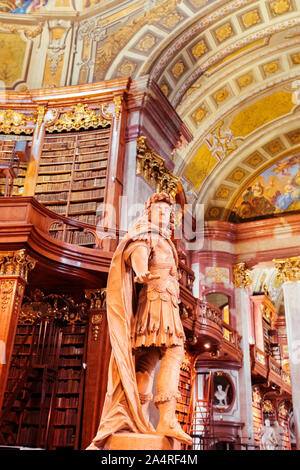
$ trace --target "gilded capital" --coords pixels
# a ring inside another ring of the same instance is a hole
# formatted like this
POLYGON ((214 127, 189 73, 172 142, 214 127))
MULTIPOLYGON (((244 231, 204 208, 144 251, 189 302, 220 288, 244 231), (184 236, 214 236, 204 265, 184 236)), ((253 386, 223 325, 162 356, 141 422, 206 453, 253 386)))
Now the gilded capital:
POLYGON ((0 252, 0 278, 8 277, 12 276, 21 278, 27 283, 28 274, 30 270, 34 269, 36 264, 36 260, 35 260, 27 254, 25 248, 17 251, 0 252))
POLYGON ((106 308, 106 288, 101 288, 99 289, 86 289, 85 292, 85 298, 89 300, 90 300, 90 309, 93 310, 105 310, 106 308))
POLYGON ((252 283, 251 279, 250 278, 250 270, 246 268, 246 264, 242 262, 237 264, 233 265, 233 269, 234 285, 237 288, 245 288, 252 283))
POLYGON ((275 264, 275 267, 277 271, 277 278, 281 283, 290 282, 295 282, 300 281, 300 256, 298 257, 294 257, 283 259, 277 259, 273 260, 275 264))

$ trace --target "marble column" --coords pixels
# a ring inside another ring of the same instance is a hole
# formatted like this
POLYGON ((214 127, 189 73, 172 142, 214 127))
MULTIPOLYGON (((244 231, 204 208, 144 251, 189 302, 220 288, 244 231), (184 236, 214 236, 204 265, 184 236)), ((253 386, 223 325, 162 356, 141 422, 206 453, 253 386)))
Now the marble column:
POLYGON ((286 325, 290 370, 292 393, 292 398, 294 414, 297 450, 300 450, 300 257, 295 257, 291 258, 274 260, 277 271, 277 276, 282 283, 284 298, 286 325))
POLYGON ((252 396, 251 365, 249 340, 251 336, 250 333, 250 305, 248 291, 248 287, 250 283, 249 272, 243 262, 238 264, 234 265, 233 269, 235 290, 236 319, 236 329, 242 338, 240 344, 243 354, 243 364, 239 371, 239 390, 240 412, 240 418, 244 425, 242 432, 242 442, 252 445, 254 444, 254 430, 253 419, 252 396))
POLYGON ((0 340, 2 352, 0 364, 0 411, 2 407, 4 394, 6 386, 13 348, 18 318, 29 271, 35 267, 36 261, 26 254, 26 250, 22 249, 17 251, 0 252, 0 340))

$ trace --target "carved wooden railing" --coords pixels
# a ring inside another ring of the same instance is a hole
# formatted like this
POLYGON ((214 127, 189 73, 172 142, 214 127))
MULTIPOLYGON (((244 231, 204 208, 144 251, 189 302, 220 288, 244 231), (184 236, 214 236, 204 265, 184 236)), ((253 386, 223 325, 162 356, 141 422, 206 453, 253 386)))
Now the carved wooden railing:
POLYGON ((227 342, 234 348, 239 351, 241 351, 240 344, 241 338, 242 338, 234 328, 230 325, 226 323, 222 320, 222 325, 223 339, 227 342))
POLYGON ((193 288, 193 285, 195 277, 193 270, 190 268, 180 260, 179 259, 178 268, 180 278, 179 280, 180 284, 191 292, 192 292, 193 288))
POLYGON ((286 371, 282 370, 281 365, 276 359, 260 350, 257 346, 253 345, 250 348, 251 363, 251 368, 258 374, 275 383, 283 388, 287 391, 290 392, 291 383, 289 374, 286 371))

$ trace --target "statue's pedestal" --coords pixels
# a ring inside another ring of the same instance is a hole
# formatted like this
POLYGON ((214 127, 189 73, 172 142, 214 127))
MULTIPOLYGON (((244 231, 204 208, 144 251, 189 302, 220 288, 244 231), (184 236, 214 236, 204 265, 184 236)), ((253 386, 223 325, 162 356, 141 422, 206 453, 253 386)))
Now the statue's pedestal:
POLYGON ((117 434, 114 434, 107 439, 104 446, 104 450, 181 450, 181 445, 178 440, 161 435, 149 434, 121 433, 117 434))

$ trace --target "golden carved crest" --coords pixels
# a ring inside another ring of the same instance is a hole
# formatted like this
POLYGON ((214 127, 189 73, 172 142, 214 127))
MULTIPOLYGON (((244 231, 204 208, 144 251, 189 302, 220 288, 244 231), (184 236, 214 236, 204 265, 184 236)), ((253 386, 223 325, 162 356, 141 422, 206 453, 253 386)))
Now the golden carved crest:
POLYGON ((5 110, 0 110, 0 132, 3 132, 5 134, 9 134, 13 133, 15 134, 19 134, 23 132, 27 134, 33 133, 34 127, 26 127, 26 121, 31 121, 33 120, 32 116, 27 116, 20 112, 10 109, 5 110))
POLYGON ((146 141, 146 136, 142 136, 137 139, 137 174, 142 175, 151 186, 156 185, 156 192, 165 192, 175 197, 179 181, 179 178, 175 176, 166 168, 164 159, 153 151, 148 145, 146 141))
POLYGON ((91 128, 105 127, 109 125, 110 121, 104 118, 101 114, 97 114, 94 110, 90 109, 86 104, 79 103, 70 107, 73 109, 62 114, 53 125, 48 127, 47 131, 51 133, 55 131, 58 132, 65 131, 63 130, 69 131, 73 130, 77 131, 81 129, 87 129, 91 128))

